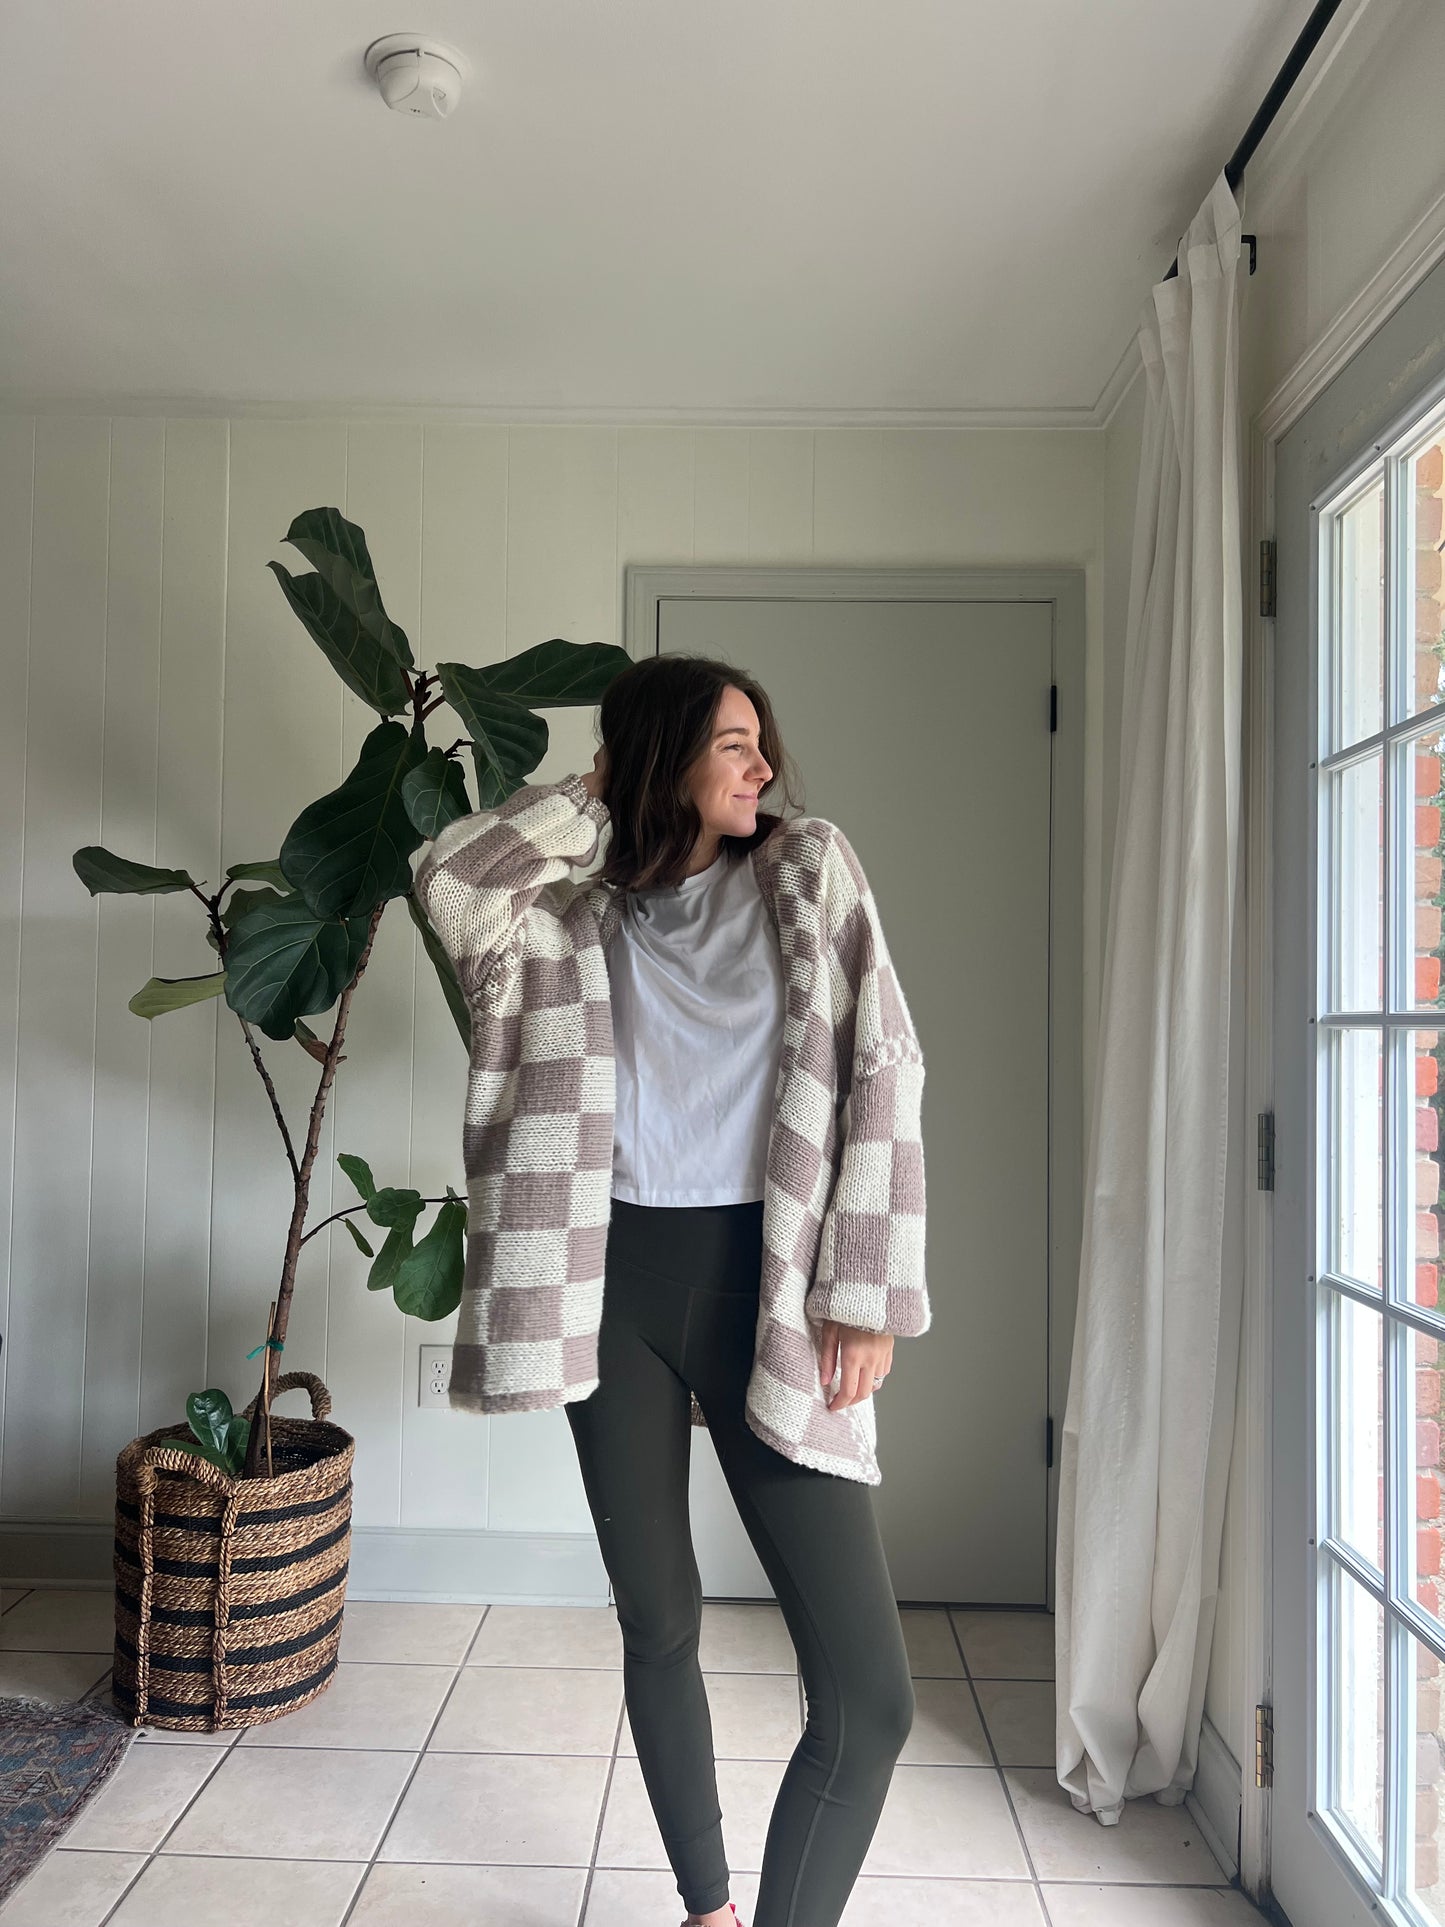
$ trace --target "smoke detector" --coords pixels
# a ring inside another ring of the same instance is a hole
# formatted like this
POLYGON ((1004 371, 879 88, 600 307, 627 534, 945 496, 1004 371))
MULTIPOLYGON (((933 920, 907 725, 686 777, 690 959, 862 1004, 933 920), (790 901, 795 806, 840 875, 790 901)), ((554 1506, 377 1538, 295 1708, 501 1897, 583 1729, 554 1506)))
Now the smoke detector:
POLYGON ((369 44, 364 57, 367 71, 376 82, 385 103, 390 109, 416 117, 440 120, 449 117, 459 97, 468 68, 464 57, 447 45, 429 37, 412 33, 386 35, 369 44))

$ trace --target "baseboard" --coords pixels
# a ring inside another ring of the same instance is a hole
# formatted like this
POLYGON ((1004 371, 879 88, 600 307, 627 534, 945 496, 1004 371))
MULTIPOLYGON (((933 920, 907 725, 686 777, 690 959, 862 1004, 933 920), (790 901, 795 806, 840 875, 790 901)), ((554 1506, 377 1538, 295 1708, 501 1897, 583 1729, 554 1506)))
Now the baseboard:
MULTIPOLYGON (((595 1537, 588 1534, 533 1534, 468 1530, 352 1527, 347 1599, 605 1606, 608 1602, 608 1583, 595 1537)), ((0 1521, 0 1578, 7 1587, 36 1585, 107 1589, 113 1582, 113 1528, 109 1522, 0 1521)))
POLYGON ((1232 1879, 1238 1875, 1238 1848, 1242 1795, 1242 1769, 1224 1740, 1206 1716, 1202 1723, 1194 1785, 1185 1798, 1185 1806, 1194 1818, 1208 1847, 1232 1879))

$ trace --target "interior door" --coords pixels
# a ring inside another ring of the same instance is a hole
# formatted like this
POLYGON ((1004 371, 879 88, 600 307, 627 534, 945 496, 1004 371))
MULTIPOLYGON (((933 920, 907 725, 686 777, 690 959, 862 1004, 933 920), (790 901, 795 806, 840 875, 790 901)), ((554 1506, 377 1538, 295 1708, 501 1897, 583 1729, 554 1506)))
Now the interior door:
POLYGON ((1442 755, 1445 751, 1445 596, 1440 577, 1445 448, 1445 267, 1437 268, 1311 407, 1280 445, 1277 474, 1278 606, 1275 641, 1275 989, 1277 1178, 1274 1204, 1273 1891, 1296 1927, 1354 1927, 1368 1920, 1445 1923, 1445 1818, 1440 1800, 1445 1743, 1445 1621, 1442 1617, 1440 1167, 1444 1024, 1441 994, 1442 755))
MULTIPOLYGON (((883 1480, 876 1499, 899 1598, 1042 1605, 1048 1588, 1047 1467, 1049 1268, 1050 821, 1054 612, 1050 601, 817 600, 795 597, 679 595, 656 605, 660 648, 719 656, 753 672, 768 691, 806 788, 804 807, 843 826, 868 875, 925 1054, 924 1135, 929 1197, 928 1276, 934 1323, 918 1340, 898 1339, 893 1373, 876 1406, 883 1480)), ((693 1460, 694 1540, 709 1595, 771 1597, 711 1450, 700 1438, 693 1460)))

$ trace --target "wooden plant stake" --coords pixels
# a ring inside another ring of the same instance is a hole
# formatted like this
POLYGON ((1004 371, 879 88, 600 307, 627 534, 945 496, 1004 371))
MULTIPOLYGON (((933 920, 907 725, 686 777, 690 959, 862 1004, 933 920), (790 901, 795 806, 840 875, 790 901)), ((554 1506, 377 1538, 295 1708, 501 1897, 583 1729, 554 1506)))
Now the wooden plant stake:
POLYGON ((274 1333, 276 1302, 273 1298, 268 1312, 267 1343, 264 1356, 263 1408, 265 1428, 268 1478, 274 1477, 272 1458, 271 1415, 271 1390, 273 1351, 270 1341, 274 1333))

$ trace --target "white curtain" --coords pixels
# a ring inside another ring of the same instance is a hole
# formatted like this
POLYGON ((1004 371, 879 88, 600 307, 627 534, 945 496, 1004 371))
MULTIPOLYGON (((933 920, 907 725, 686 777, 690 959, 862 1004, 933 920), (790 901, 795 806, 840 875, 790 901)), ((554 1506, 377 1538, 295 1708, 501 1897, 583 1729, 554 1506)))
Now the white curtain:
POLYGON ((1128 1798, 1147 1793, 1176 1804, 1193 1782, 1213 1626, 1238 1356, 1242 1250, 1238 1185, 1228 1186, 1231 1108, 1231 998, 1240 804, 1243 603, 1237 362, 1241 209, 1222 174, 1179 247, 1177 276, 1154 286, 1138 332, 1147 388, 1129 598, 1119 794, 1086 1186, 1078 1313, 1062 1442, 1057 1555, 1057 1776, 1077 1807, 1113 1825, 1128 1798))

